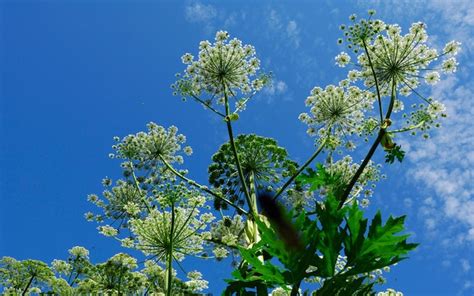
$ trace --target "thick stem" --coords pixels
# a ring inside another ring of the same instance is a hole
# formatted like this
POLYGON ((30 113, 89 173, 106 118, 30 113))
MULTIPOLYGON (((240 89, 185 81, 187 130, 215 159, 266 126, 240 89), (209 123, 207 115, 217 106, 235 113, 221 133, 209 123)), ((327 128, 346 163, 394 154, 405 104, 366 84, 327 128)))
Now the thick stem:
MULTIPOLYGON (((257 201, 256 190, 255 181, 255 177, 253 172, 250 172, 249 176, 249 180, 250 194, 251 198, 252 208, 255 209, 255 212, 258 213, 257 201)), ((257 223, 254 221, 252 221, 254 230, 252 239, 254 244, 258 243, 261 239, 260 236, 257 223)), ((262 254, 261 256, 259 256, 260 261, 263 263, 264 259, 262 254)))
POLYGON ((391 98, 390 102, 384 122, 380 127, 378 135, 366 156, 348 185, 345 190, 340 200, 338 208, 342 208, 352 189, 355 184, 360 176, 372 157, 386 132, 387 124, 386 124, 389 120, 391 115, 396 97, 396 81, 393 79, 392 84, 391 98))
POLYGON ((278 191, 275 195, 273 199, 274 200, 276 200, 285 190, 296 178, 314 159, 318 156, 323 149, 326 143, 326 139, 310 157, 298 170, 278 191))
POLYGON ((251 203, 251 199, 242 168, 239 158, 236 146, 234 141, 234 137, 231 122, 229 118, 230 113, 230 109, 229 104, 227 92, 224 90, 225 107, 226 113, 226 122, 230 143, 234 156, 238 172, 239 178, 241 182, 247 202, 249 206, 250 212, 253 216, 257 214, 256 210, 251 203))
POLYGON ((299 281, 293 285, 290 295, 293 296, 297 296, 299 293, 299 289, 301 282, 302 281, 299 281))
POLYGON ((174 227, 175 219, 174 206, 174 202, 172 202, 171 207, 171 224, 170 231, 169 244, 167 268, 167 296, 171 296, 172 288, 172 272, 173 252, 174 227))
POLYGON ((241 208, 222 196, 204 186, 201 185, 195 181, 190 179, 186 177, 180 173, 175 169, 160 155, 159 157, 160 159, 167 168, 168 169, 174 174, 181 179, 185 181, 189 184, 212 195, 213 196, 220 199, 229 205, 233 207, 241 213, 248 215, 248 212, 241 208))
POLYGON ((33 281, 36 276, 37 275, 33 275, 30 279, 27 285, 23 291, 22 294, 22 296, 26 295, 26 293, 28 290, 33 281))

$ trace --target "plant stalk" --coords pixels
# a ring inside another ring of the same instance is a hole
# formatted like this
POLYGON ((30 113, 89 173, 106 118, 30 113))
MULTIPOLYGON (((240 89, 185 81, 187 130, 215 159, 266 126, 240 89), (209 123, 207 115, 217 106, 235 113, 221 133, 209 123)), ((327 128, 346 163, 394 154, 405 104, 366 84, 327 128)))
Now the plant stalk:
POLYGON ((226 123, 230 142, 231 148, 233 152, 236 164, 238 171, 239 178, 241 182, 247 202, 248 203, 251 215, 255 216, 258 214, 256 210, 253 206, 246 181, 243 172, 240 160, 238 154, 234 139, 233 131, 231 122, 229 118, 230 112, 228 97, 227 93, 224 88, 225 109, 226 113, 226 123))
POLYGON ((172 272, 173 252, 174 227, 175 219, 174 206, 174 202, 172 202, 171 207, 171 223, 170 234, 169 249, 167 267, 167 296, 171 296, 172 294, 172 272))
POLYGON ((160 159, 167 168, 174 174, 181 179, 185 181, 189 184, 212 195, 213 196, 220 199, 230 206, 234 207, 237 211, 246 215, 249 213, 242 208, 236 205, 224 197, 201 185, 195 181, 190 179, 186 177, 180 173, 175 169, 160 155, 159 157, 160 159))
POLYGON ((34 274, 30 279, 26 287, 25 288, 22 293, 22 296, 26 295, 26 293, 28 290, 33 281, 36 276, 34 274))
POLYGON ((318 148, 310 157, 298 170, 278 191, 273 198, 273 200, 276 200, 285 190, 296 178, 314 159, 318 156, 323 149, 325 145, 327 140, 324 140, 318 148))
POLYGON ((353 177, 341 197, 339 204, 338 209, 342 208, 352 189, 355 184, 365 168, 375 152, 381 141, 386 132, 386 128, 385 123, 389 121, 393 108, 396 97, 396 83, 395 78, 392 82, 392 86, 390 103, 386 114, 384 122, 381 126, 377 137, 371 147, 369 151, 353 177))

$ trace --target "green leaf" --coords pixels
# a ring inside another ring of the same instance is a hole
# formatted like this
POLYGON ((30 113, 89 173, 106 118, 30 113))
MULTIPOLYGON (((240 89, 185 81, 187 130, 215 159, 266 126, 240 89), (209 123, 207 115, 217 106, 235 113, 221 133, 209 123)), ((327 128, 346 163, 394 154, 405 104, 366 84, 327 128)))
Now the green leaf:
POLYGON ((387 150, 386 149, 385 161, 388 163, 392 164, 395 160, 395 159, 402 163, 403 160, 406 152, 401 149, 401 145, 396 145, 396 146, 391 149, 387 150))
POLYGON ((329 277, 334 275, 336 262, 342 248, 342 244, 343 238, 342 233, 340 230, 340 225, 344 218, 345 208, 341 209, 338 209, 338 202, 334 196, 330 195, 327 198, 323 206, 318 203, 316 213, 322 228, 320 243, 319 248, 323 256, 322 266, 317 266, 320 270, 322 277, 329 277))

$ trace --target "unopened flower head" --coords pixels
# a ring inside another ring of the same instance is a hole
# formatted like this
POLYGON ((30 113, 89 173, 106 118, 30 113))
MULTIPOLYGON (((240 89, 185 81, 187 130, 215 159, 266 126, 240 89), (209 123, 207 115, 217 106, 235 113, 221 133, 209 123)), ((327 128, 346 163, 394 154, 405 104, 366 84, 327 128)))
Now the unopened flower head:
MULTIPOLYGON (((220 31, 216 33, 215 42, 206 41, 202 41, 199 47, 200 51, 196 58, 188 52, 181 57, 182 61, 187 67, 183 76, 179 75, 179 80, 171 87, 175 89, 175 94, 179 94, 185 97, 192 97, 207 107, 224 102, 222 99, 226 96, 235 96, 239 94, 247 95, 259 91, 263 86, 269 82, 268 75, 264 74, 257 74, 260 67, 260 61, 255 55, 255 50, 253 46, 249 45, 243 45, 241 41, 237 39, 230 39, 229 34, 225 31, 220 31)), ((239 111, 244 110, 241 107, 239 111)))
MULTIPOLYGON (((289 176, 295 171, 297 166, 295 162, 289 160, 287 151, 279 145, 274 139, 261 137, 253 134, 248 135, 239 135, 235 140, 235 144, 239 153, 239 158, 247 184, 255 184, 258 190, 267 189, 276 190, 272 186, 276 187, 284 178, 289 176)), ((213 163, 208 167, 209 175, 209 181, 215 188, 219 188, 233 202, 243 202, 243 189, 241 185, 231 144, 225 142, 212 157, 213 163)), ((216 208, 226 207, 227 206, 216 198, 215 203, 216 208)))

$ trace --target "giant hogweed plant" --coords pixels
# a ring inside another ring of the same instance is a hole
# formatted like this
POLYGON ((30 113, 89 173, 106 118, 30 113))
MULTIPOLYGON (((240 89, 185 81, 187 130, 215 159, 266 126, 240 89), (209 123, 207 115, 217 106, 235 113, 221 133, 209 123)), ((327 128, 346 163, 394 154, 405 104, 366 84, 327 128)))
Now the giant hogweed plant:
MULTIPOLYGON (((105 294, 120 295, 195 295, 206 289, 208 283, 197 270, 188 272, 186 281, 179 277, 184 271, 180 262, 189 256, 218 261, 232 255, 234 269, 223 295, 373 295, 377 284, 386 283, 382 274, 406 257, 418 245, 407 241, 409 234, 404 233, 404 217, 389 217, 383 221, 380 211, 372 218, 364 218, 364 210, 368 205, 377 181, 384 177, 380 172, 381 165, 371 160, 377 149, 382 150, 388 164, 403 160, 405 153, 395 137, 403 133, 420 134, 427 139, 430 129, 440 127, 439 119, 445 116, 443 103, 423 95, 427 87, 439 81, 441 73, 454 73, 457 66, 455 57, 461 44, 452 40, 440 52, 427 44, 426 24, 414 23, 404 35, 401 28, 373 18, 375 11, 369 11, 369 18, 358 20, 355 15, 350 16, 351 25, 341 27, 344 37, 337 41, 348 48, 335 58, 337 66, 351 68, 339 84, 313 88, 305 102, 310 112, 300 114, 299 119, 308 126, 307 134, 315 139, 315 150, 301 166, 290 159, 288 153, 273 139, 251 134, 234 135, 233 126, 239 122, 239 114, 259 91, 271 82, 271 74, 260 72, 260 63, 253 46, 244 44, 224 31, 217 32, 214 42, 202 41, 196 58, 188 52, 181 57, 186 69, 172 86, 175 95, 195 101, 221 119, 228 132, 229 141, 223 144, 214 155, 210 164, 208 186, 191 179, 183 165, 184 157, 192 155, 192 147, 185 146, 186 138, 173 126, 166 128, 153 123, 147 124, 147 131, 114 139, 112 158, 120 160, 123 177, 114 182, 108 178, 103 180, 104 190, 101 196, 92 194, 87 198, 100 209, 98 213, 85 213, 86 219, 97 222, 99 232, 120 242, 123 247, 141 251, 146 258, 140 262, 126 253, 116 254, 104 263, 94 264, 89 261, 89 252, 82 247, 73 247, 67 260, 54 260, 50 265, 36 260, 18 261, 7 256, 0 259, 0 282, 6 295, 24 295, 40 293, 60 295, 105 294), (365 156, 361 161, 353 161, 349 153, 371 141, 365 156), (312 164, 319 156, 320 162, 312 164)), ((403 295, 395 290, 389 289, 377 295, 403 295)))

